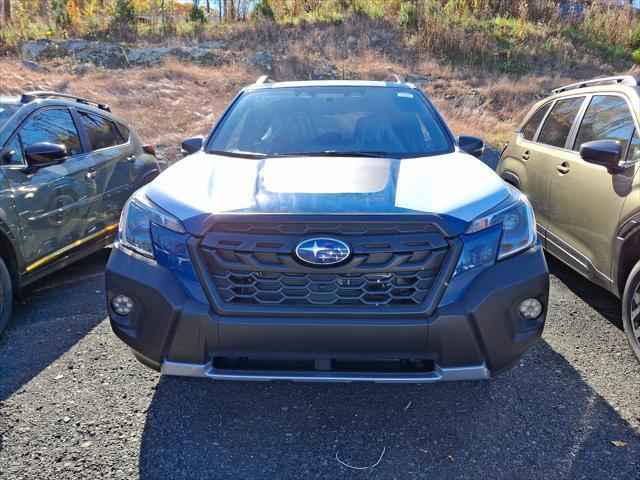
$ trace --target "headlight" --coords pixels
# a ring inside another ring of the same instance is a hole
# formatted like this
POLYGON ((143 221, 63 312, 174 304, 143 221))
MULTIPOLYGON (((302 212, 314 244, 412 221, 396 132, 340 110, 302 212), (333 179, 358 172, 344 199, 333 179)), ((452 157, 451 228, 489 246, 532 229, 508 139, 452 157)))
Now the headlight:
POLYGON ((534 244, 536 239, 534 214, 529 202, 521 192, 508 185, 509 191, 509 197, 495 208, 472 221, 462 238, 464 246, 453 276, 455 277, 471 270, 479 271, 481 267, 492 265, 497 260, 501 260, 527 249, 534 244))
POLYGON ((147 257, 154 258, 151 228, 152 223, 163 227, 178 233, 183 233, 186 231, 180 221, 151 202, 144 194, 143 188, 134 193, 125 205, 122 214, 119 227, 118 240, 117 245, 127 248, 147 257))
POLYGON ((463 247, 453 274, 440 304, 444 305, 453 302, 462 295, 471 282, 479 273, 499 260, 505 259, 534 245, 536 239, 534 214, 528 201, 524 195, 513 187, 509 186, 509 197, 495 208, 472 221, 462 237, 463 247))
POLYGON ((512 186, 507 185, 510 191, 509 197, 495 208, 472 222, 465 233, 472 234, 497 225, 502 225, 502 234, 497 259, 501 260, 532 247, 536 240, 535 220, 532 208, 525 196, 512 186))

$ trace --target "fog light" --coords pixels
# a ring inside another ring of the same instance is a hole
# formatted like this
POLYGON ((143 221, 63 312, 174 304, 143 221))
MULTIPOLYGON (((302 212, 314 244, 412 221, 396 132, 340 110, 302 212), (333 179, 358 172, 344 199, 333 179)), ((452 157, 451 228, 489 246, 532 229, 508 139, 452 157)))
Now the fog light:
POLYGON ((530 298, 522 302, 519 307, 519 311, 522 316, 528 319, 534 319, 540 316, 542 312, 543 307, 540 301, 534 298, 530 298))
POLYGON ((112 299, 111 304, 112 309, 119 315, 125 316, 131 314, 134 309, 134 303, 132 299, 127 296, 123 295, 118 295, 112 299))

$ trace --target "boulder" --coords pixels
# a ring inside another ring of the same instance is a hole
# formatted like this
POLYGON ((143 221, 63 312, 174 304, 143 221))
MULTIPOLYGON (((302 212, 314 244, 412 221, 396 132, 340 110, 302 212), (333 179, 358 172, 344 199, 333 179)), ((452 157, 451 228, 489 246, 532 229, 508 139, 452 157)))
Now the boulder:
POLYGON ((273 55, 267 51, 260 51, 253 56, 249 61, 249 65, 252 65, 260 67, 264 73, 271 73, 273 70, 273 55))
MULTIPOLYGON (((172 56, 186 62, 193 62, 208 65, 219 65, 228 61, 227 45, 224 41, 213 40, 185 46, 169 47, 127 48, 124 44, 118 43, 99 42, 80 39, 74 39, 54 41, 46 39, 42 40, 20 42, 18 50, 24 61, 35 61, 59 58, 69 58, 72 64, 85 68, 96 66, 111 69, 123 68, 130 64, 145 66, 161 63, 167 56, 172 56)), ((256 56, 256 63, 271 71, 272 56, 267 52, 262 52, 256 56)))
POLYGON ((176 47, 170 54, 174 56, 182 61, 199 63, 205 65, 217 66, 227 62, 227 57, 224 52, 218 49, 210 48, 199 44, 194 46, 176 47))
POLYGON ((135 48, 130 50, 127 54, 127 61, 132 64, 141 65, 151 65, 160 63, 168 56, 170 55, 174 48, 170 47, 150 47, 148 48, 135 48))
POLYGON ((40 72, 45 71, 45 68, 32 61, 28 60, 22 60, 22 65, 28 69, 36 72, 40 72))
POLYGON ((415 84, 418 87, 423 89, 427 87, 431 84, 431 80, 429 76, 420 75, 416 74, 408 74, 405 78, 407 82, 415 84))
POLYGON ((350 71, 340 70, 336 65, 332 63, 327 61, 322 65, 313 70, 312 74, 312 78, 316 80, 337 80, 335 79, 350 80, 356 77, 354 73, 350 71))
POLYGON ((69 50, 77 62, 88 63, 101 67, 112 69, 121 68, 127 66, 127 57, 126 52, 122 45, 117 43, 90 42, 83 46, 79 44, 69 45, 69 50))
POLYGON ((56 48, 56 43, 48 39, 39 39, 41 40, 29 41, 19 41, 17 45, 18 52, 23 59, 35 61, 49 57, 50 54, 55 52, 56 48))
POLYGON ((126 52, 122 45, 117 43, 96 42, 79 39, 74 39, 54 41, 46 39, 20 42, 18 46, 18 51, 24 60, 37 61, 58 58, 72 57, 74 62, 83 63, 90 63, 94 65, 109 68, 120 68, 126 65, 126 52))

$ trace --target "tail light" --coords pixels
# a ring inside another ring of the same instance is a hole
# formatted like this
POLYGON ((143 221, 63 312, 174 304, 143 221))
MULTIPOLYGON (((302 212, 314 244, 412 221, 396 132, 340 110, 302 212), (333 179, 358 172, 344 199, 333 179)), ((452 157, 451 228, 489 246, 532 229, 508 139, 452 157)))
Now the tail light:
POLYGON ((156 152, 154 146, 150 144, 146 145, 145 145, 142 147, 145 152, 154 156, 156 156, 156 152))

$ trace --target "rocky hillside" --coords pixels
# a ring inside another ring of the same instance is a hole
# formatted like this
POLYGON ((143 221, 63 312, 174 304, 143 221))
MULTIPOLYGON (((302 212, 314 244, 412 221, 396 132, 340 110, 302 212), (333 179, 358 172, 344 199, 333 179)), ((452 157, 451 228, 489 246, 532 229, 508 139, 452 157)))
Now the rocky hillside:
POLYGON ((340 23, 321 23, 293 25, 258 23, 218 32, 213 36, 196 41, 164 41, 160 43, 101 42, 78 39, 22 41, 17 45, 16 54, 0 61, 3 74, 0 84, 0 95, 15 94, 30 90, 59 90, 97 99, 111 105, 113 110, 130 121, 147 141, 166 146, 176 146, 184 137, 208 131, 226 104, 241 87, 254 81, 261 74, 268 73, 281 80, 354 78, 383 79, 393 72, 402 74, 428 93, 456 133, 480 135, 493 145, 500 145, 532 103, 546 95, 555 86, 586 78, 627 72, 631 64, 592 56, 589 52, 571 62, 537 65, 522 73, 505 72, 485 66, 456 63, 421 48, 410 35, 384 21, 353 16, 340 23))

